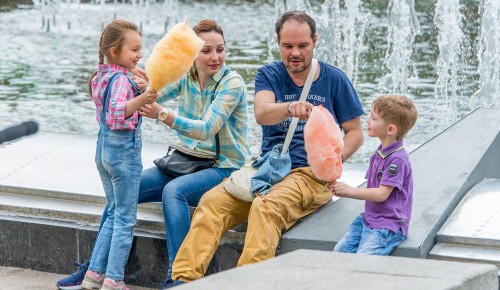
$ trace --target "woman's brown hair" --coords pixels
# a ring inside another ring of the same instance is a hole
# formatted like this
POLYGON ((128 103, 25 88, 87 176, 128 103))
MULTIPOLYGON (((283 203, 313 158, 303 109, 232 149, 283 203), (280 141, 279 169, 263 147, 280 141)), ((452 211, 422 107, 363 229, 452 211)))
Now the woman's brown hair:
MULTIPOLYGON (((193 27, 193 30, 198 36, 203 33, 211 32, 215 32, 221 35, 225 42, 223 30, 222 29, 214 20, 210 19, 205 19, 200 21, 193 27)), ((199 78, 198 77, 198 73, 195 66, 194 67, 194 63, 189 72, 189 74, 195 79, 199 78)))

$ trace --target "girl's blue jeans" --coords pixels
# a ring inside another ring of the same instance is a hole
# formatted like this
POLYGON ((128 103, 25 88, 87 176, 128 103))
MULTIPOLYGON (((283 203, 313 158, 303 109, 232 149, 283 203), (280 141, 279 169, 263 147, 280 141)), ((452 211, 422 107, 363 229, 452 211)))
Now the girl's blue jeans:
MULTIPOLYGON (((232 168, 210 168, 176 178, 163 173, 154 166, 143 171, 140 180, 140 186, 138 192, 138 203, 158 202, 162 202, 165 225, 167 249, 169 258, 169 263, 167 279, 171 278, 172 265, 176 255, 190 227, 190 207, 196 207, 204 193, 219 184, 232 173, 236 169, 232 168)), ((105 218, 109 211, 107 207, 104 211, 101 223, 105 218)))
POLYGON ((394 248, 405 240, 406 236, 402 235, 401 229, 395 233, 388 229, 371 229, 365 224, 362 214, 356 217, 350 226, 347 233, 344 236, 337 244, 334 249, 335 252, 340 252, 355 253, 375 255, 389 255, 394 248))
POLYGON ((141 153, 142 147, 141 130, 129 131, 114 131, 101 124, 97 144, 95 162, 104 188, 107 204, 101 223, 101 227, 95 244, 89 269, 93 271, 106 273, 106 277, 118 280, 123 280, 125 267, 133 240, 133 228, 136 222, 137 203, 142 166, 141 153))

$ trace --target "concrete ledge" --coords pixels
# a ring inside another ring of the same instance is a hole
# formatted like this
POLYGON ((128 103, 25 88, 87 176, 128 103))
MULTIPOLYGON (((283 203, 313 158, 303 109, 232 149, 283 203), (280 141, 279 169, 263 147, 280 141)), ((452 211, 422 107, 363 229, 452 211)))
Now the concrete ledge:
MULTIPOLYGON (((476 184, 486 178, 500 178, 500 167, 497 162, 500 158, 500 110, 490 109, 478 109, 409 154, 412 163, 414 175, 414 193, 413 210, 408 239, 395 249, 391 255, 426 258, 429 252, 435 243, 435 235, 464 195, 476 184)), ((341 199, 336 202, 326 205, 299 225, 284 234, 280 242, 280 252, 284 253, 293 251, 301 248, 321 250, 332 250, 334 246, 343 236, 354 217, 363 211, 365 202, 351 199, 341 199)))
POLYGON ((429 260, 395 257, 388 257, 361 255, 308 250, 297 250, 260 263, 241 267, 212 275, 203 279, 182 285, 177 289, 216 289, 220 290, 229 289, 249 290, 254 289, 264 290, 289 289, 299 290, 306 289, 348 289, 352 290, 363 289, 381 290, 394 289, 413 289, 417 290, 426 289, 497 289, 498 285, 497 269, 490 265, 429 260))
MULTIPOLYGON (((69 221, 62 221, 30 217, 0 215, 0 266, 18 267, 47 272, 71 274, 76 269, 72 264, 76 261, 82 262, 90 257, 96 236, 97 227, 69 221)), ((157 288, 166 277, 167 266, 169 261, 164 236, 149 233, 136 230, 132 249, 126 267, 126 282, 136 285, 157 288)), ((218 249, 211 263, 207 274, 215 273, 235 267, 238 258, 241 253, 242 241, 245 233, 229 233, 225 238, 224 244, 218 249)))

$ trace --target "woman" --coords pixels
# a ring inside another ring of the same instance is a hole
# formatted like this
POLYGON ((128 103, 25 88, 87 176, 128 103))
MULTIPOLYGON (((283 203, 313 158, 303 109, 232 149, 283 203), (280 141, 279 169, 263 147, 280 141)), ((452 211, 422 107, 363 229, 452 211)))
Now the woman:
POLYGON ((235 72, 229 70, 225 63, 225 43, 222 29, 212 20, 202 20, 192 28, 195 32, 205 43, 197 57, 189 74, 174 84, 166 87, 158 93, 159 97, 156 104, 144 106, 140 115, 151 118, 157 118, 164 109, 158 104, 179 97, 179 107, 178 114, 168 110, 167 116, 162 122, 176 131, 181 144, 192 149, 216 153, 215 134, 219 133, 220 147, 220 161, 217 167, 203 170, 176 178, 165 174, 155 167, 142 171, 140 195, 157 196, 161 193, 164 213, 169 264, 167 279, 170 279, 171 267, 177 252, 189 229, 190 223, 190 206, 197 206, 202 195, 207 191, 220 183, 236 169, 242 166, 245 160, 249 155, 249 149, 246 142, 247 136, 247 110, 246 89, 243 79, 235 72), (211 98, 214 87, 220 79, 213 103, 211 98))
MULTIPOLYGON (((167 278, 162 285, 167 286, 171 281, 171 268, 177 252, 189 229, 190 223, 190 206, 196 207, 202 195, 211 188, 219 184, 235 170, 242 166, 250 153, 247 143, 247 111, 246 86, 241 76, 228 68, 225 64, 225 42, 222 28, 214 20, 202 20, 192 28, 205 43, 188 74, 180 80, 158 92, 159 97, 156 103, 143 107, 139 112, 142 116, 156 119, 161 116, 162 122, 176 131, 181 144, 192 149, 216 153, 215 136, 218 132, 220 143, 220 160, 217 167, 207 169, 175 178, 165 174, 155 167, 144 170, 141 176, 138 203, 155 202, 162 201, 163 207, 169 263, 167 278), (159 104, 179 97, 179 108, 177 113, 166 110, 159 104), (212 103, 211 101, 212 93, 218 81, 220 81, 212 103)), ((85 274, 87 263, 79 264, 80 270, 55 284, 61 289, 73 289, 85 274)))

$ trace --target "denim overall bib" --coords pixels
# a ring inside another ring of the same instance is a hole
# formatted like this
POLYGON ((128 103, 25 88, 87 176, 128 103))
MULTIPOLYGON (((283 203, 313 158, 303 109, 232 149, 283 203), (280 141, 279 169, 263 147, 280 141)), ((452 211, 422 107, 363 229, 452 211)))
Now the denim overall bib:
MULTIPOLYGON (((94 247, 90 267, 93 271, 106 272, 106 277, 118 280, 124 280, 124 270, 131 248, 133 237, 133 228, 136 222, 136 217, 140 179, 143 166, 141 156, 142 143, 141 134, 141 127, 142 119, 140 115, 136 131, 114 131, 106 126, 105 120, 109 102, 109 93, 112 82, 120 73, 116 73, 110 79, 104 95, 104 104, 100 119, 95 160, 103 185, 108 205, 107 218, 103 223, 94 247)), ((136 84, 129 79, 132 86, 137 88, 136 84)))

